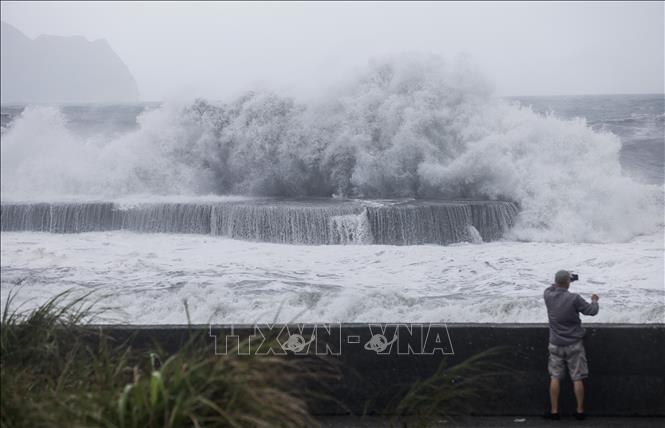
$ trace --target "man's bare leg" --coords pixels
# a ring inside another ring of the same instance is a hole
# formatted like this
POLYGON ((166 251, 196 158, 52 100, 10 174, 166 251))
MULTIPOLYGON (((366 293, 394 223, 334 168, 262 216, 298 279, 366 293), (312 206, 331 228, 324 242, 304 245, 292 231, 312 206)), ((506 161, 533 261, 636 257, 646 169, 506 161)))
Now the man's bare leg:
POLYGON ((560 379, 553 377, 551 377, 550 382, 550 388, 551 410, 551 414, 558 414, 558 400, 560 388, 560 379))
POLYGON ((573 382, 574 384, 574 391, 577 403, 577 413, 583 413, 584 411, 584 404, 583 406, 584 398, 584 385, 583 380, 577 380, 573 382))

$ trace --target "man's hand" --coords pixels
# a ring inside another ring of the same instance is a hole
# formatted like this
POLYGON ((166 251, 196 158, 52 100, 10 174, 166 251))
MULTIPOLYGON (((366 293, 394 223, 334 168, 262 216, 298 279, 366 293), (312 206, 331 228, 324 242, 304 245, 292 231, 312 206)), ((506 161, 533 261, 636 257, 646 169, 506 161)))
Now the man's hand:
POLYGON ((591 298, 592 302, 597 302, 599 300, 599 296, 598 295, 594 293, 595 294, 592 294, 591 298))

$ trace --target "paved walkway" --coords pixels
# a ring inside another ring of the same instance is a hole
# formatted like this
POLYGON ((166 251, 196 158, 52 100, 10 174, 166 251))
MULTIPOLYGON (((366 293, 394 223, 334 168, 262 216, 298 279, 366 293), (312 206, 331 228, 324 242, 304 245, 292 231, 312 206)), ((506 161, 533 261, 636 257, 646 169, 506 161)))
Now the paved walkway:
MULTIPOLYGON (((450 427, 570 427, 592 427, 596 428, 615 427, 619 428, 630 427, 644 428, 653 427, 661 428, 665 426, 665 417, 589 417, 583 421, 578 421, 572 417, 564 417, 559 421, 550 421, 540 417, 472 417, 458 418, 451 421, 440 420, 428 425, 435 428, 450 427)), ((386 427, 401 428, 420 427, 416 420, 413 424, 406 425, 385 417, 367 417, 363 418, 347 416, 332 416, 318 418, 323 428, 377 428, 386 427)))

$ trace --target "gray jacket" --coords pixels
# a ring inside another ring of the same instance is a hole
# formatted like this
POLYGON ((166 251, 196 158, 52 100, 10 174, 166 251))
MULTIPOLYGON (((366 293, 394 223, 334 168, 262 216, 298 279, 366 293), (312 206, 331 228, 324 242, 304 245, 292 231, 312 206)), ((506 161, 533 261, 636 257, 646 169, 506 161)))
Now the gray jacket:
POLYGON ((549 322, 549 340, 551 344, 559 346, 565 346, 573 344, 579 341, 583 338, 585 332, 581 325, 579 313, 592 316, 598 313, 599 307, 597 302, 588 303, 579 295, 575 293, 570 293, 567 289, 553 285, 544 290, 544 298, 547 309, 549 322))

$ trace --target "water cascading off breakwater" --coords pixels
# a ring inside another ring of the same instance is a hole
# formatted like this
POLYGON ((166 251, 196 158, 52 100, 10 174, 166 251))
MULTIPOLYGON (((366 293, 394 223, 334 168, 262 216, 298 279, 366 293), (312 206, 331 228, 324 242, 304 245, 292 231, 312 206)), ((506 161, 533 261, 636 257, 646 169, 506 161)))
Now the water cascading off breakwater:
POLYGON ((264 199, 230 202, 154 202, 125 206, 111 202, 43 203, 1 203, 1 231, 38 231, 58 233, 123 230, 150 233, 186 233, 207 234, 251 241, 313 245, 330 244, 385 244, 389 245, 440 244, 479 240, 488 241, 499 239, 513 224, 518 211, 514 203, 501 201, 364 201, 350 200, 283 200, 264 199))

